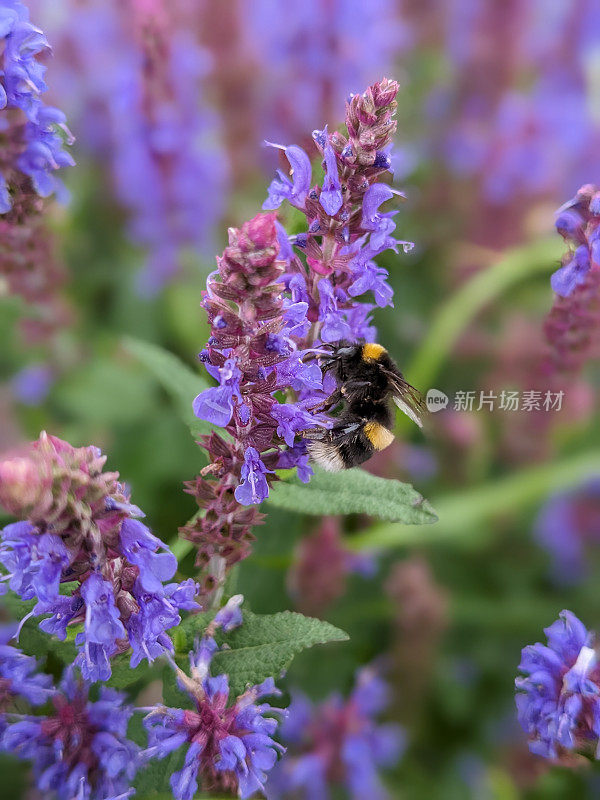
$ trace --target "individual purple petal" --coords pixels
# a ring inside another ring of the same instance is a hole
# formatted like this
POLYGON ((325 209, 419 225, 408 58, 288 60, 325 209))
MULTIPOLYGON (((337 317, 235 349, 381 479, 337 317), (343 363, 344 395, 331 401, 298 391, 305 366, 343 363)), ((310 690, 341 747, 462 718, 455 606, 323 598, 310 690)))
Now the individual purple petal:
POLYGON ((312 170, 310 160, 302 148, 296 145, 292 145, 287 147, 269 142, 265 142, 269 146, 283 150, 290 165, 292 181, 281 170, 277 171, 278 176, 271 183, 268 190, 268 197, 263 204, 263 209, 268 210, 277 209, 285 199, 298 208, 303 208, 307 194, 310 188, 312 170))
POLYGON ((84 632, 77 636, 76 643, 83 646, 76 661, 80 666, 84 677, 91 682, 98 680, 108 680, 111 674, 109 659, 117 650, 117 639, 125 639, 127 635, 115 603, 112 585, 97 573, 92 573, 82 585, 81 592, 86 608, 84 632))
POLYGON ((207 389, 198 395, 193 402, 193 411, 198 418, 203 419, 219 427, 226 427, 232 419, 235 398, 241 401, 240 384, 241 373, 234 359, 228 359, 219 370, 220 386, 207 389))
POLYGON ((311 414, 300 404, 294 404, 290 403, 282 404, 275 403, 271 408, 270 413, 272 417, 278 424, 277 431, 277 435, 283 438, 288 447, 293 447, 296 435, 300 432, 324 424, 320 417, 311 414))
POLYGON ((244 598, 240 593, 231 597, 227 602, 225 606, 218 611, 214 619, 214 625, 223 629, 223 631, 227 632, 241 625, 243 621, 242 613, 240 608, 244 598))
POLYGON ((202 746, 195 742, 190 745, 187 752, 184 765, 182 769, 174 773, 170 779, 170 783, 174 796, 178 800, 193 800, 198 788, 197 778, 200 764, 199 760, 199 756, 202 751, 202 746))
POLYGON ((161 592, 163 582, 172 578, 177 569, 177 560, 164 543, 150 532, 148 528, 138 520, 126 519, 122 525, 120 535, 122 551, 133 565, 137 566, 139 570, 139 579, 143 588, 149 592, 161 592), (160 549, 168 551, 163 553, 156 552, 160 549))
POLYGON ((266 468, 260 458, 257 450, 252 447, 248 447, 245 452, 244 461, 241 471, 241 475, 242 481, 235 491, 235 498, 242 505, 252 505, 261 503, 268 497, 269 489, 265 474, 274 472, 266 468))
POLYGON ((192 611, 200 610, 199 604, 194 600, 200 589, 199 584, 190 578, 185 580, 180 583, 172 583, 164 586, 164 591, 165 595, 178 609, 192 611))
POLYGON ((336 156, 332 147, 329 143, 324 150, 324 155, 326 174, 324 179, 319 201, 326 213, 333 217, 339 211, 343 203, 336 156))

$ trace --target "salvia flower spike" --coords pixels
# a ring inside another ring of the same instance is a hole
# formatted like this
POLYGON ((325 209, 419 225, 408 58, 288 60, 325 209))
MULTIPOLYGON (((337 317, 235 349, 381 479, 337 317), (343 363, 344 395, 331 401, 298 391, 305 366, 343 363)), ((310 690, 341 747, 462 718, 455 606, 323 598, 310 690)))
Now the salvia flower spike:
POLYGON ((376 334, 370 315, 375 305, 364 298, 370 292, 377 306, 391 305, 393 293, 387 281, 388 273, 373 260, 386 249, 409 251, 413 244, 394 238, 394 212, 381 209, 397 192, 379 181, 390 174, 390 151, 395 125, 397 82, 384 79, 348 101, 346 113, 346 135, 329 132, 327 126, 312 133, 326 175, 321 186, 312 184, 311 159, 298 145, 267 144, 282 152, 290 171, 278 170, 263 207, 267 212, 229 231, 229 243, 208 281, 203 303, 211 325, 211 337, 199 357, 218 385, 201 393, 194 401, 194 414, 225 431, 200 438, 211 464, 187 487, 196 499, 202 512, 179 533, 198 546, 198 565, 206 568, 205 591, 210 591, 232 565, 248 555, 253 537, 250 528, 261 520, 254 507, 266 500, 279 468, 296 468, 301 481, 309 481, 311 474, 303 432, 332 422, 315 408, 334 390, 333 377, 322 374, 316 358, 324 346, 337 341, 373 341, 376 334), (290 237, 273 212, 286 200, 306 215, 306 231, 290 237))
POLYGON ((23 599, 37 601, 31 615, 44 615, 39 628, 64 640, 69 626, 82 625, 75 641, 80 651, 76 661, 86 681, 107 680, 111 674, 111 657, 131 650, 131 666, 135 667, 144 659, 151 660, 174 648, 166 631, 180 623, 180 610, 198 609, 194 599, 198 588, 194 581, 170 582, 177 570, 177 562, 171 551, 138 519, 144 515, 129 499, 126 489, 118 482, 118 473, 103 471, 106 458, 96 447, 75 448, 60 439, 44 434, 23 453, 0 460, 0 503, 21 521, 7 525, 1 532, 0 561, 5 570, 0 587, 8 587, 23 599), (61 594, 61 587, 69 583, 69 591, 61 594))

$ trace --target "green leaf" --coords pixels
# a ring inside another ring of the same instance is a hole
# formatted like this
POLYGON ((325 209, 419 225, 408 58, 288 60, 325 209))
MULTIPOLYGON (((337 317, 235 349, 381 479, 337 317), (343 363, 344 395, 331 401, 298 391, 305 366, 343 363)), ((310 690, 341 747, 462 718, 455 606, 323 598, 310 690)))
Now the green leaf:
POLYGON ((408 525, 430 524, 437 521, 437 515, 428 502, 409 484, 374 476, 360 469, 347 470, 337 473, 329 473, 316 468, 315 474, 308 484, 303 484, 296 478, 274 484, 271 488, 268 502, 278 508, 316 515, 363 513, 392 522, 401 522, 408 525))
POLYGON ((195 437, 204 434, 210 433, 213 428, 210 424, 195 417, 192 408, 193 400, 197 395, 208 387, 208 383, 170 352, 158 346, 151 343, 128 337, 124 341, 124 348, 150 371, 174 401, 180 416, 195 437))
MULTIPOLYGON (((194 710, 194 705, 193 700, 187 693, 180 689, 177 683, 175 670, 170 665, 163 668, 162 679, 163 685, 162 694, 163 702, 167 707, 194 710)), ((189 673, 189 662, 181 657, 176 659, 183 670, 189 673)))
POLYGON ((150 759, 146 768, 138 772, 133 783, 137 798, 142 798, 146 796, 155 796, 159 794, 172 799, 172 794, 170 784, 170 779, 173 773, 181 769, 184 763, 187 747, 182 746, 165 758, 160 760, 155 758, 150 759))
MULTIPOLYGON (((349 640, 347 634, 329 623, 293 612, 286 611, 270 615, 256 615, 249 611, 243 611, 243 624, 229 633, 216 635, 219 643, 226 643, 227 647, 214 656, 211 667, 212 674, 216 675, 224 673, 228 675, 231 692, 234 697, 242 693, 248 684, 258 684, 270 677, 277 678, 288 668, 296 654, 317 644, 349 640)), ((182 625, 189 637, 191 647, 194 637, 203 633, 206 626, 206 614, 187 618, 182 625)), ((187 659, 180 656, 177 660, 181 667, 187 671, 187 659)))
POLYGON ((600 451, 592 450, 549 463, 526 468, 494 481, 436 498, 435 503, 441 520, 435 527, 420 531, 387 524, 375 525, 364 532, 348 538, 347 543, 350 548, 358 551, 380 548, 430 544, 441 542, 458 546, 469 546, 486 543, 494 536, 495 528, 489 521, 519 512, 523 508, 536 504, 556 490, 576 485, 597 470, 600 463, 600 451))
POLYGON ((127 652, 117 656, 111 660, 111 676, 107 684, 116 689, 124 689, 140 681, 149 682, 152 678, 153 672, 157 672, 157 678, 160 674, 154 666, 146 661, 141 662, 135 669, 130 666, 131 652, 127 652))

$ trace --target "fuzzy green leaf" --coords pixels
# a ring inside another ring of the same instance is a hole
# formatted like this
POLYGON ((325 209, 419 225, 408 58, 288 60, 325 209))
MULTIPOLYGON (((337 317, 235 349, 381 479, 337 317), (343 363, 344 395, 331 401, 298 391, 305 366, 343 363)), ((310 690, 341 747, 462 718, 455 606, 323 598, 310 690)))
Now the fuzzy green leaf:
POLYGON ((333 473, 317 469, 309 484, 303 484, 296 478, 274 484, 271 488, 268 502, 278 508, 316 515, 363 513, 392 522, 414 525, 430 524, 437 521, 437 515, 431 506, 410 484, 374 476, 360 469, 354 469, 333 473))
POLYGON ((124 341, 124 348, 150 371, 175 402, 179 415, 188 427, 194 437, 211 432, 212 426, 208 423, 195 417, 192 408, 193 401, 196 396, 208 387, 208 383, 170 352, 154 344, 128 337, 124 341))
POLYGON ((170 785, 170 779, 172 775, 183 767, 187 748, 182 746, 165 758, 160 760, 155 758, 149 760, 148 765, 136 775, 133 785, 136 790, 136 797, 141 798, 159 795, 169 798, 173 797, 170 785))
MULTIPOLYGON (((107 683, 112 687, 116 689, 124 689, 140 681, 150 682, 155 669, 152 664, 146 661, 142 661, 135 669, 130 666, 131 652, 126 652, 111 659, 111 676, 107 683)), ((155 676, 159 678, 159 673, 155 676)))
MULTIPOLYGON (((329 623, 293 612, 286 611, 271 615, 256 615, 248 611, 243 611, 243 624, 229 633, 217 636, 219 643, 226 643, 227 647, 215 654, 210 671, 215 675, 226 673, 229 677, 229 684, 233 697, 243 693, 247 685, 260 683, 269 677, 277 678, 288 668, 296 654, 317 644, 348 640, 347 634, 329 623)), ((187 618, 182 626, 185 630, 191 645, 195 636, 202 634, 206 626, 206 615, 198 615, 187 618)), ((183 669, 187 669, 187 659, 180 656, 177 660, 183 669)))

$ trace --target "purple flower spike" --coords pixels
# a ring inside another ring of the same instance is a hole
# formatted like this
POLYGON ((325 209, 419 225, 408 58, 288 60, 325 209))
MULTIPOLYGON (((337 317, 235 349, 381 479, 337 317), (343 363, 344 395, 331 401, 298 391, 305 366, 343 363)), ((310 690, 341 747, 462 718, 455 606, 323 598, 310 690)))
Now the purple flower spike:
POLYGON ((198 395, 193 402, 193 409, 196 416, 220 427, 224 427, 230 422, 232 417, 236 398, 241 402, 240 385, 241 372, 238 368, 234 359, 228 359, 218 371, 220 386, 207 389, 198 395))
POLYGON ((277 170, 277 176, 271 183, 268 190, 268 197, 263 204, 263 210, 276 210, 285 199, 298 208, 304 208, 305 201, 310 187, 312 173, 310 160, 302 148, 296 145, 292 145, 287 147, 269 142, 265 142, 268 146, 283 150, 290 165, 292 181, 281 170, 277 170))
POLYGON ((166 545, 135 518, 144 513, 129 500, 118 480, 118 473, 102 471, 106 458, 96 447, 74 448, 67 443, 44 433, 19 456, 0 460, 0 501, 7 510, 25 520, 7 526, 1 531, 0 562, 8 572, 2 578, 22 599, 37 601, 31 615, 47 617, 38 624, 41 630, 65 641, 69 626, 83 627, 74 639, 79 651, 76 661, 87 681, 108 680, 111 674, 111 657, 132 650, 131 663, 134 668, 143 658, 151 660, 173 649, 167 630, 180 624, 179 610, 198 610, 194 599, 199 586, 192 580, 164 585, 176 572, 177 561, 166 545), (65 583, 73 584, 68 595, 59 593, 65 583))
POLYGON ((241 475, 242 481, 235 491, 235 498, 242 505, 254 505, 263 502, 268 496, 269 490, 265 475, 274 472, 266 468, 255 448, 250 447, 245 450, 244 463, 241 470, 241 475))
MULTIPOLYGON (((231 703, 228 676, 223 674, 213 677, 209 675, 210 663, 218 648, 213 638, 207 635, 198 641, 190 657, 190 677, 172 663, 180 688, 188 694, 194 703, 194 710, 184 710, 157 706, 143 719, 149 741, 148 754, 163 758, 183 745, 188 745, 183 768, 172 775, 171 784, 175 800, 192 800, 200 784, 203 789, 219 787, 244 799, 253 796, 256 791, 264 792, 267 775, 277 761, 277 753, 285 750, 272 739, 279 723, 271 716, 263 716, 280 710, 256 701, 265 696, 280 694, 271 678, 261 684, 250 687, 231 703)), ((227 617, 228 604, 218 613, 227 617)), ((231 608, 239 611, 237 596, 231 608)))
POLYGON ((600 669, 593 645, 593 638, 579 619, 571 611, 562 611, 558 620, 545 630, 548 646, 538 643, 524 648, 519 669, 523 676, 516 679, 515 684, 517 689, 516 702, 520 724, 529 738, 529 747, 532 753, 554 760, 574 752, 585 752, 597 758, 600 735, 600 669))
POLYGON ((376 331, 370 322, 373 305, 356 298, 371 291, 378 306, 392 305, 392 292, 386 270, 376 264, 375 258, 386 249, 407 251, 412 246, 393 237, 395 211, 380 213, 380 205, 397 192, 376 183, 384 171, 395 128, 397 82, 385 79, 348 98, 345 131, 329 135, 327 126, 312 133, 315 146, 322 157, 325 175, 321 185, 310 186, 309 158, 301 149, 266 143, 284 151, 294 172, 292 178, 280 172, 270 187, 264 208, 275 209, 286 199, 305 213, 306 227, 290 237, 273 213, 257 215, 238 229, 229 229, 229 243, 209 277, 203 303, 212 330, 201 358, 208 371, 221 385, 195 398, 195 414, 226 428, 226 437, 215 433, 201 438, 200 445, 208 451, 210 467, 187 485, 202 512, 179 535, 199 546, 197 564, 204 565, 204 591, 209 595, 221 586, 228 568, 249 554, 253 528, 260 520, 258 509, 249 510, 266 498, 276 468, 297 468, 300 479, 307 482, 312 474, 306 447, 299 438, 330 422, 315 409, 338 388, 333 374, 324 370, 324 345, 345 340, 350 343, 376 341, 376 331), (234 360, 241 374, 239 381, 229 387, 220 372, 234 360))
POLYGON ((31 364, 18 372, 11 381, 11 386, 14 396, 23 404, 29 406, 40 406, 45 400, 52 387, 54 380, 54 373, 51 367, 45 364, 31 364))
POLYGON ((342 206, 343 202, 339 178, 337 161, 335 152, 330 144, 326 144, 324 151, 324 157, 326 170, 326 174, 320 196, 319 201, 325 212, 331 216, 335 216, 342 206))

